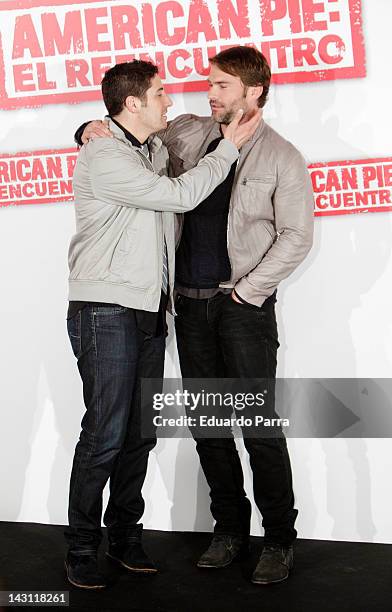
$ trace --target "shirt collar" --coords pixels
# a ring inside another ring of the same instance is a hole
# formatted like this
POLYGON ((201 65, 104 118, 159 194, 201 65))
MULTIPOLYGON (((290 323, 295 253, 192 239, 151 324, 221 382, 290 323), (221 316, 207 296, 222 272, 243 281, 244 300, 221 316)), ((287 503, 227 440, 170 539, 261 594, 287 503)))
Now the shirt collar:
POLYGON ((138 148, 142 148, 144 144, 147 144, 147 140, 143 143, 140 142, 136 137, 117 121, 112 117, 110 116, 111 121, 118 127, 121 129, 128 141, 129 140, 130 141, 132 145, 138 147, 138 148))

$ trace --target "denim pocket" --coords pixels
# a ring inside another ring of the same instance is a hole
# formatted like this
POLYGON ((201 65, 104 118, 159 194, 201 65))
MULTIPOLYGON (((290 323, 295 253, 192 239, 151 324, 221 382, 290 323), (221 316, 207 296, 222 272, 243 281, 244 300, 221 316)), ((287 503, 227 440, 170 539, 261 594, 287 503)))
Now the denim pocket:
MULTIPOLYGON (((106 306, 94 306, 92 311, 94 323, 96 329, 117 330, 123 327, 125 321, 129 321, 133 320, 127 315, 130 313, 134 313, 133 309, 113 304, 109 304, 106 306)), ((136 317, 133 314, 133 319, 136 317)))
POLYGON ((68 334, 72 348, 74 354, 76 358, 79 358, 82 352, 81 339, 81 320, 82 312, 80 309, 72 318, 67 320, 67 328, 68 334))
POLYGON ((118 305, 113 305, 109 304, 106 306, 94 306, 93 311, 94 316, 102 316, 107 317, 114 316, 125 313, 129 308, 118 305))

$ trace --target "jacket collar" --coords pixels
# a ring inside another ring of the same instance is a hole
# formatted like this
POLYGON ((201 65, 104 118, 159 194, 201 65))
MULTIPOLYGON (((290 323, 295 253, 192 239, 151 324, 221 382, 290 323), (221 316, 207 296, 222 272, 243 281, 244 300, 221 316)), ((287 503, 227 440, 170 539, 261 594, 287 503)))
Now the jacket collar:
POLYGON ((132 143, 133 146, 140 148, 142 147, 144 143, 141 143, 136 137, 117 121, 114 118, 110 117, 110 119, 115 125, 118 128, 122 131, 125 137, 128 141, 132 143))
MULTIPOLYGON (((114 133, 115 137, 129 145, 137 148, 141 148, 142 144, 136 137, 123 127, 116 121, 108 116, 105 118, 109 119, 109 129, 114 133)), ((155 152, 162 147, 162 142, 158 136, 152 135, 146 140, 152 153, 156 153, 155 152)))

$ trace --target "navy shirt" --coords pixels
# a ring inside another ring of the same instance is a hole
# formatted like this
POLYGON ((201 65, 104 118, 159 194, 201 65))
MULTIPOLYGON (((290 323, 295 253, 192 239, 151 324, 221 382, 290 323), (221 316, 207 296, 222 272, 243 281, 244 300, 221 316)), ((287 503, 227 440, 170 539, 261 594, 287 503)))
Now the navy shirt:
MULTIPOLYGON (((176 286, 181 294, 181 287, 197 289, 213 289, 218 288, 220 283, 231 279, 231 267, 227 247, 227 228, 230 200, 237 162, 233 162, 228 175, 202 203, 194 209, 185 213, 181 241, 176 254, 176 286)), ((223 136, 210 142, 206 154, 216 149, 223 136)))

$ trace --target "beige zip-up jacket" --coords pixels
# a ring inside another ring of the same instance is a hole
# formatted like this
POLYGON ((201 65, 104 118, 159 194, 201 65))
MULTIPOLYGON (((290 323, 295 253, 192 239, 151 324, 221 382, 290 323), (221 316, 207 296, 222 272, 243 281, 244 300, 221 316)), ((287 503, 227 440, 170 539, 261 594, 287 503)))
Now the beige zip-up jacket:
MULTIPOLYGON (((274 292, 280 282, 291 274, 306 256, 312 245, 314 204, 311 182, 305 161, 297 149, 263 121, 252 138, 241 149, 232 190, 228 220, 227 241, 232 273, 230 281, 221 284, 222 287, 233 287, 244 300, 258 306, 274 292)), ((168 149, 170 158, 170 175, 176 177, 195 166, 204 155, 210 142, 220 136, 219 124, 210 117, 202 117, 189 114, 180 116, 171 122, 165 132, 161 132, 160 136, 168 149)))
POLYGON ((213 191, 226 177, 232 165, 238 157, 238 152, 234 144, 227 140, 221 142, 216 150, 203 158, 198 165, 179 178, 167 178, 168 151, 157 136, 149 140, 151 161, 136 147, 129 142, 120 128, 110 121, 109 126, 115 138, 96 138, 81 148, 75 168, 73 182, 75 199, 76 233, 71 241, 69 251, 69 300, 105 302, 150 311, 158 311, 162 284, 164 236, 167 244, 170 293, 172 297, 174 276, 174 213, 193 209, 213 191))

